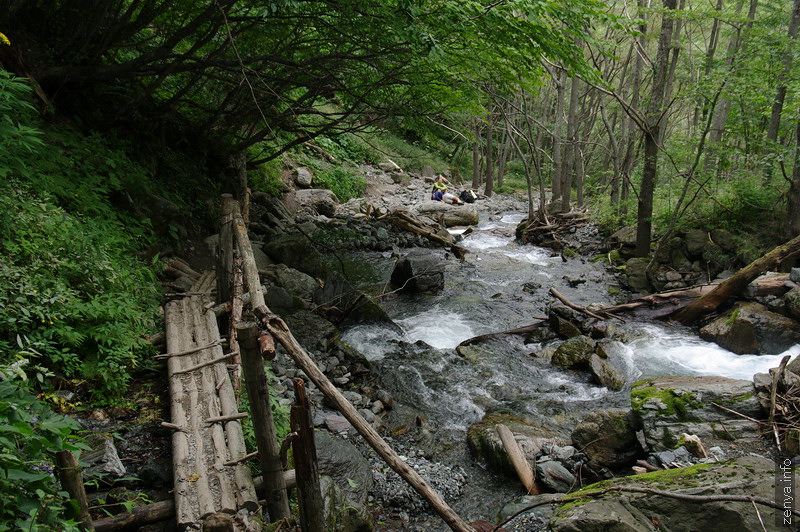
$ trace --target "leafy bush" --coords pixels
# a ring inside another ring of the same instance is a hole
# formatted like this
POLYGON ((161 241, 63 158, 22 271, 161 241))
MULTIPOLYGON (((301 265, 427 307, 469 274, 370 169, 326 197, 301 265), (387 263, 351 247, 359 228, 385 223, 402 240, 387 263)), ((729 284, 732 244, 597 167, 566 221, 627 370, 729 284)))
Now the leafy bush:
POLYGON ((123 396, 132 371, 141 366, 151 348, 141 336, 153 328, 158 294, 152 270, 133 256, 137 248, 150 241, 148 226, 112 208, 112 196, 146 177, 144 171, 96 136, 66 138, 61 135, 45 136, 35 127, 30 106, 23 99, 26 87, 5 75, 0 75, 0 106, 6 113, 4 125, 8 135, 0 138, 0 252, 5 257, 0 266, 0 363, 13 361, 21 350, 64 377, 90 380, 104 402, 123 396))
MULTIPOLYGON (((76 421, 54 413, 48 406, 34 397, 29 388, 28 376, 25 370, 27 359, 21 358, 9 365, 0 365, 0 494, 0 530, 27 530, 31 531, 60 530, 64 531, 79 530, 75 522, 65 519, 69 503, 52 474, 55 453, 63 450, 76 451, 80 446, 69 442, 71 434, 79 428, 76 421)), ((43 374, 35 369, 38 379, 43 380, 43 374)))
POLYGON ((327 188, 334 192, 341 202, 345 202, 350 199, 362 196, 366 187, 366 180, 362 174, 355 169, 348 167, 338 166, 322 170, 315 175, 315 181, 319 183, 322 187, 327 188))

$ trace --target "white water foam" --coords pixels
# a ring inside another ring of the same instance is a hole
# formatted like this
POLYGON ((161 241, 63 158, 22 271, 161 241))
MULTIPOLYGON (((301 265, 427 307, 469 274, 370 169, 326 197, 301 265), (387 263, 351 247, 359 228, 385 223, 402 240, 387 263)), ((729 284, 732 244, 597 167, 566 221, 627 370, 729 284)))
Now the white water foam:
POLYGON ((716 375, 730 378, 751 380, 755 373, 765 373, 771 368, 777 367, 784 355, 797 356, 800 352, 800 345, 796 345, 785 352, 777 355, 738 355, 715 344, 690 335, 688 331, 669 328, 652 324, 635 325, 635 331, 643 334, 626 345, 616 344, 622 356, 631 361, 640 373, 633 378, 666 375, 716 375))
POLYGON ((402 340, 401 336, 394 330, 384 326, 376 325, 361 325, 350 328, 343 334, 343 340, 350 344, 363 354, 367 360, 372 361, 379 360, 385 357, 386 353, 390 351, 388 343, 391 340, 402 340))
POLYGON ((437 305, 421 313, 397 320, 396 323, 402 327, 411 341, 421 340, 436 348, 445 349, 453 348, 463 341, 475 336, 474 329, 469 320, 457 313, 450 311, 444 311, 437 305))

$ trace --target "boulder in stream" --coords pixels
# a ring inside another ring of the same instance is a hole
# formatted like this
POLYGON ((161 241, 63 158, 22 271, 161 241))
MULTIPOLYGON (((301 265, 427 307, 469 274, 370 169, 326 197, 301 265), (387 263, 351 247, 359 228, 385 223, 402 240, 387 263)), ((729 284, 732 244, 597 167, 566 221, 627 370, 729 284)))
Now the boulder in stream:
POLYGON ((651 451, 671 450, 676 446, 682 433, 697 435, 708 447, 734 441, 754 441, 760 437, 758 424, 713 405, 716 404, 754 419, 763 418, 763 411, 755 395, 753 381, 731 379, 717 376, 673 376, 648 379, 634 383, 631 392, 631 402, 636 424, 642 427, 645 441, 651 451))
POLYGON ((572 441, 574 446, 582 451, 591 459, 606 467, 613 468, 620 468, 630 465, 643 451, 636 436, 633 419, 630 411, 624 410, 607 410, 603 409, 591 412, 572 432, 572 441))
POLYGON ((592 356, 595 348, 596 342, 587 336, 581 335, 570 338, 561 344, 556 350, 551 360, 552 364, 556 366, 570 368, 585 364, 592 356))
POLYGON ((611 390, 621 390, 625 384, 625 374, 609 360, 593 353, 588 360, 589 369, 597 383, 611 390))
POLYGON ((397 262, 391 275, 391 283, 395 286, 409 292, 438 292, 444 287, 444 280, 445 266, 444 262, 440 257, 429 250, 423 249, 414 249, 397 262))
MULTIPOLYGON (((769 530, 778 530, 773 518, 775 510, 767 507, 760 507, 760 514, 754 510, 752 502, 714 501, 688 503, 684 500, 660 495, 637 493, 611 492, 603 495, 565 504, 560 507, 551 521, 549 530, 556 532, 619 531, 631 532, 665 530, 762 530, 765 524, 769 530)), ((597 491, 614 486, 655 489, 686 495, 700 495, 711 496, 718 494, 755 496, 770 500, 775 500, 775 464, 769 459, 752 456, 743 456, 730 463, 716 464, 701 464, 689 467, 655 472, 609 480, 588 486, 570 497, 580 497, 581 493, 597 491)))
POLYGON ((781 315, 769 311, 763 305, 753 302, 740 302, 731 310, 700 329, 700 335, 703 339, 714 342, 722 347, 739 354, 779 354, 800 342, 800 323, 781 315))
POLYGON ((440 219, 445 227, 464 226, 477 225, 479 222, 479 215, 477 209, 474 205, 452 205, 437 201, 427 201, 418 205, 415 209, 417 214, 426 215, 435 219, 440 219))

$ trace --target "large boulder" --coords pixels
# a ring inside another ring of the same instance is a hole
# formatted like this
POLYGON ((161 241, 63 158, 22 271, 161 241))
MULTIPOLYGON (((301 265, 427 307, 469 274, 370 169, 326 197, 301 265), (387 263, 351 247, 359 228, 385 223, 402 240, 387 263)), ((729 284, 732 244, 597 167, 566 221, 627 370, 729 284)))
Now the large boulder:
POLYGON ((693 257, 701 257, 706 246, 710 244, 710 237, 707 231, 698 229, 694 229, 687 232, 685 236, 685 242, 688 253, 693 257))
POLYGON ((391 275, 391 283, 403 291, 412 292, 426 292, 430 293, 440 291, 444 286, 445 264, 438 254, 425 249, 414 249, 397 262, 391 275))
POLYGON ((792 317, 796 319, 800 319, 800 287, 794 287, 786 293, 783 297, 788 314, 792 317))
POLYGON ((800 342, 800 323, 779 314, 769 311, 763 305, 753 302, 740 302, 734 308, 705 326, 700 331, 700 336, 738 354, 778 354, 800 342))
POLYGON ((763 418, 763 411, 756 397, 753 382, 714 376, 673 376, 648 379, 634 383, 631 392, 631 403, 637 425, 642 427, 646 444, 650 451, 671 450, 677 446, 681 433, 697 435, 708 448, 735 440, 757 440, 759 436, 759 424, 713 405, 716 404, 753 419, 763 418))
POLYGON ((471 225, 477 225, 479 222, 479 215, 477 209, 474 205, 453 205, 438 201, 425 201, 415 207, 416 213, 438 219, 447 227, 471 225))
POLYGON ((651 285, 647 273, 647 268, 650 260, 646 258, 631 258, 626 263, 625 273, 627 285, 633 292, 646 293, 651 291, 651 285))
POLYGON ((632 257, 634 253, 636 242, 636 226, 627 226, 617 231, 608 237, 608 245, 613 248, 618 248, 620 253, 624 257, 632 257))
POLYGON ((318 306, 318 312, 322 313, 329 319, 342 325, 355 323, 372 322, 393 323, 386 312, 371 298, 361 291, 353 287, 344 276, 335 271, 328 271, 321 279, 321 283, 315 287, 313 300, 318 306))
POLYGON ((487 464, 489 468, 503 473, 513 478, 518 478, 497 432, 497 425, 502 424, 509 428, 529 463, 534 463, 538 454, 545 444, 552 443, 564 446, 569 439, 555 427, 550 427, 531 419, 502 412, 493 412, 488 414, 479 422, 469 427, 467 431, 467 442, 472 455, 480 462, 487 464))
POLYGON ((582 451, 591 459, 606 467, 619 468, 630 465, 643 451, 636 436, 631 412, 626 410, 597 410, 590 413, 572 432, 572 442, 574 446, 582 451))
POLYGON ((616 366, 611 361, 596 354, 592 354, 588 360, 589 369, 597 383, 611 390, 621 390, 625 384, 625 373, 616 366))
POLYGON ((311 187, 313 179, 313 174, 311 170, 307 167, 299 167, 295 169, 294 183, 300 188, 306 189, 311 187))
POLYGON ((339 200, 333 192, 327 189, 302 189, 295 192, 296 201, 303 207, 308 207, 317 213, 329 217, 334 217, 339 200))
POLYGON ((553 365, 561 367, 571 368, 585 364, 589 360, 593 353, 596 345, 596 342, 587 336, 582 335, 569 338, 558 347, 553 356, 551 361, 553 365))
POLYGON ((107 433, 95 433, 86 438, 90 449, 81 454, 81 461, 86 464, 83 474, 89 477, 97 476, 106 480, 117 479, 125 476, 127 471, 118 454, 112 435, 107 433))
POLYGON ((322 261, 322 257, 306 236, 299 232, 277 234, 266 240, 261 249, 273 260, 303 272, 313 277, 319 277, 327 273, 322 261))
MULTIPOLYGON (((687 531, 692 530, 786 530, 775 524, 773 517, 777 510, 762 506, 760 515, 748 500, 734 502, 714 500, 688 503, 678 498, 642 493, 610 492, 601 496, 588 498, 561 506, 551 521, 549 530, 556 532, 649 532, 659 530, 687 531)), ((775 464, 769 459, 752 456, 743 456, 730 463, 704 464, 619 478, 592 485, 570 495, 577 498, 584 492, 598 491, 613 486, 651 489, 674 492, 680 495, 742 495, 775 500, 775 464)))

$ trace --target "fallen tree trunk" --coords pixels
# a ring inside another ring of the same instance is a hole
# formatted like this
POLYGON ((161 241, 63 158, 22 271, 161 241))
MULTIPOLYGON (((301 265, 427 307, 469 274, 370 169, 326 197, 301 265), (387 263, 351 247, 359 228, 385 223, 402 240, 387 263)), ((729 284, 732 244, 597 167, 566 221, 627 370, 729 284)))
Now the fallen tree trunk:
POLYGON ((742 292, 747 285, 766 271, 775 268, 782 262, 800 253, 800 235, 786 243, 777 247, 762 257, 752 262, 734 275, 722 282, 713 289, 685 308, 681 310, 673 316, 676 320, 684 324, 689 324, 706 314, 714 311, 732 297, 742 292))

